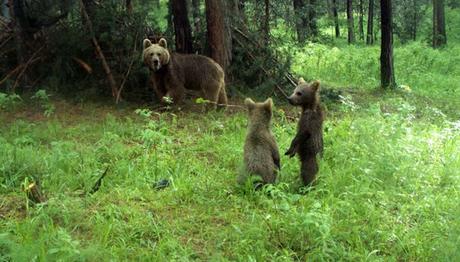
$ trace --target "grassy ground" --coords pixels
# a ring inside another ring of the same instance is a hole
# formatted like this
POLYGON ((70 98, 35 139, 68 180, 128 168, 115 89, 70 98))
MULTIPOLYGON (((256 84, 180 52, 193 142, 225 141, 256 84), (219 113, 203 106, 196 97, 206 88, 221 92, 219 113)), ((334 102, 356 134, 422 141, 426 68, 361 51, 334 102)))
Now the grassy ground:
MULTIPOLYGON (((325 124, 325 152, 320 164, 319 184, 312 190, 299 189, 298 160, 282 157, 281 181, 267 193, 237 187, 235 182, 241 165, 246 123, 245 111, 212 112, 204 114, 198 111, 157 113, 144 110, 135 113, 133 109, 116 110, 108 106, 55 102, 49 117, 43 116, 43 109, 23 105, 1 114, 0 141, 0 261, 67 260, 223 260, 259 261, 270 260, 365 260, 454 261, 460 258, 460 210, 459 206, 460 192, 460 125, 455 114, 443 114, 430 99, 424 99, 410 93, 389 94, 372 92, 361 92, 349 96, 340 104, 328 104, 328 118, 325 124), (48 200, 44 205, 28 205, 20 186, 34 178, 38 179, 48 200), (108 171, 99 192, 86 194, 107 167, 108 171), (164 178, 172 180, 171 186, 162 190, 155 190, 154 183, 164 178)), ((295 133, 295 123, 289 118, 296 113, 287 107, 278 107, 275 112, 273 130, 283 153, 295 133)))

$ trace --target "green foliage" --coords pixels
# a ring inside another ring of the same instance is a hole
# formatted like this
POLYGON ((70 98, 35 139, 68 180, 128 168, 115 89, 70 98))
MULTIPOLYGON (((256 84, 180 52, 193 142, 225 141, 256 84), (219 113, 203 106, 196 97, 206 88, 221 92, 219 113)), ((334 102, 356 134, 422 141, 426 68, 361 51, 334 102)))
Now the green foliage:
POLYGON ((47 94, 46 90, 42 89, 41 89, 37 91, 31 98, 37 101, 40 106, 44 111, 44 115, 47 117, 49 117, 54 113, 55 109, 55 107, 50 100, 50 95, 47 94))
POLYGON ((20 96, 16 94, 9 94, 0 92, 0 109, 5 110, 11 110, 15 108, 22 100, 20 96))

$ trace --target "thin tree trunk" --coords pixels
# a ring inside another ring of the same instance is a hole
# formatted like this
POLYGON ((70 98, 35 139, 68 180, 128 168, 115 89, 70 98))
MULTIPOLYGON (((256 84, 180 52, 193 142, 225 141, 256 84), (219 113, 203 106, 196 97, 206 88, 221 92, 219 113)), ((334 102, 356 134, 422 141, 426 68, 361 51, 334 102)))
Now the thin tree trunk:
POLYGON ((223 3, 219 0, 205 0, 206 8, 207 32, 208 41, 210 49, 210 55, 212 59, 213 59, 225 69, 226 69, 228 60, 227 61, 225 46, 225 29, 223 7, 223 3))
POLYGON ((363 0, 359 0, 359 22, 358 20, 359 32, 360 40, 364 40, 364 6, 363 0))
POLYGON ((172 9, 174 29, 175 35, 176 51, 180 53, 193 53, 193 49, 190 23, 188 18, 187 1, 185 0, 172 0, 172 9))
POLYGON ((413 5, 412 7, 414 11, 412 31, 412 40, 415 41, 416 41, 417 34, 418 18, 417 0, 413 0, 413 5))
POLYGON ((340 30, 339 21, 338 17, 337 4, 336 0, 332 0, 332 9, 334 21, 335 29, 335 34, 336 38, 340 37, 340 30))
POLYGON ((353 7, 352 0, 347 0, 347 12, 348 30, 348 42, 349 44, 354 43, 355 39, 354 34, 354 28, 353 11, 353 7))
POLYGON ((110 68, 108 64, 104 54, 95 36, 91 20, 86 9, 85 3, 81 0, 80 1, 80 6, 81 10, 80 10, 83 17, 86 21, 85 21, 89 31, 92 37, 91 39, 94 46, 95 46, 96 52, 96 53, 100 59, 102 64, 102 66, 107 76, 108 81, 112 92, 112 96, 113 96, 115 100, 117 96, 118 86, 114 78, 110 68))
POLYGON ((444 4, 444 0, 433 0, 433 47, 435 48, 443 46, 447 43, 446 32, 445 23, 444 4))
POLYGON ((269 25, 270 17, 270 1, 268 0, 264 0, 264 10, 265 14, 263 23, 264 41, 265 46, 267 46, 269 45, 270 37, 270 29, 269 25))
POLYGON ((200 18, 200 0, 192 0, 192 15, 193 19, 194 31, 196 35, 200 33, 201 33, 200 18))
POLYGON ((309 31, 312 36, 317 36, 318 34, 318 30, 316 20, 316 9, 317 5, 316 0, 309 0, 308 4, 308 17, 309 31))
POLYGON ((394 70, 393 54, 393 50, 392 21, 392 0, 380 0, 381 12, 381 31, 382 35, 381 38, 381 54, 380 58, 381 70, 381 86, 384 88, 394 88, 396 85, 394 70))
POLYGON ((131 15, 132 15, 133 11, 133 9, 132 0, 126 0, 126 9, 128 14, 131 15))
POLYGON ((294 13, 295 17, 296 23, 297 38, 299 43, 304 43, 307 37, 308 21, 305 10, 305 5, 304 0, 293 0, 294 13))
POLYGON ((368 45, 372 45, 374 42, 373 32, 374 10, 374 0, 369 0, 368 18, 367 29, 367 35, 366 42, 368 45))

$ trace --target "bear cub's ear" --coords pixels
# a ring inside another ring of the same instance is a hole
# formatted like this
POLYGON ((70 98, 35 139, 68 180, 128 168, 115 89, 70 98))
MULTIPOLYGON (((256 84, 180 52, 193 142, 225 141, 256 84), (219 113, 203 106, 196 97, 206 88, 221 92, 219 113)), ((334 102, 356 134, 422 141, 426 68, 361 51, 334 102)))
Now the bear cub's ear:
POLYGON ((314 92, 318 92, 320 88, 320 82, 318 80, 314 80, 316 81, 312 82, 311 87, 314 92))
POLYGON ((303 84, 307 83, 306 82, 301 76, 298 81, 298 85, 303 84))
POLYGON ((150 40, 148 39, 144 39, 143 44, 143 48, 145 49, 151 46, 152 44, 150 40))
POLYGON ((166 39, 162 38, 160 39, 158 44, 164 48, 167 48, 167 43, 166 39))
POLYGON ((270 98, 268 98, 268 99, 264 101, 264 106, 268 111, 272 111, 273 103, 272 99, 270 98))
POLYGON ((250 98, 246 98, 244 102, 244 103, 249 110, 253 109, 255 106, 255 102, 250 98))

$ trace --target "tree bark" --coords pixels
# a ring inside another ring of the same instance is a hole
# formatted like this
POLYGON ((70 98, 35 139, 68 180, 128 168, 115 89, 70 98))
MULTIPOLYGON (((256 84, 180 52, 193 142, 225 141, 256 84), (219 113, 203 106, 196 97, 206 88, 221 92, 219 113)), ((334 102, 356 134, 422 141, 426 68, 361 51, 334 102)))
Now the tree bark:
POLYGON ((195 36, 200 33, 201 33, 200 18, 200 0, 192 0, 192 13, 193 21, 195 36))
POLYGON ((412 8, 414 13, 413 14, 413 20, 412 31, 412 35, 411 37, 413 41, 416 41, 417 34, 418 16, 417 0, 412 0, 412 4, 413 4, 412 8))
POLYGON ((374 35, 373 29, 374 25, 373 26, 374 18, 374 0, 369 0, 368 18, 367 29, 367 33, 366 44, 371 45, 374 43, 374 39, 373 35, 374 35))
POLYGON ((364 40, 364 6, 363 0, 359 0, 359 16, 358 27, 360 40, 364 40))
POLYGON ((348 30, 348 42, 349 44, 354 43, 355 39, 354 34, 354 28, 353 11, 353 7, 352 0, 347 0, 347 12, 348 30))
POLYGON ((225 39, 225 25, 223 9, 223 3, 219 0, 205 0, 206 8, 207 32, 208 43, 210 48, 210 55, 212 59, 222 66, 222 68, 226 69, 228 64, 227 53, 225 49, 226 42, 225 39))
POLYGON ((133 7, 132 0, 126 0, 126 9, 128 14, 131 15, 132 15, 133 11, 133 7))
POLYGON ((332 10, 334 22, 335 28, 335 34, 336 38, 340 37, 340 29, 338 15, 337 6, 337 2, 336 0, 332 0, 332 10))
POLYGON ((311 36, 317 36, 318 34, 318 30, 316 20, 316 9, 317 5, 316 0, 309 0, 308 11, 308 30, 311 36))
POLYGON ((180 53, 193 53, 193 49, 190 23, 188 18, 187 1, 185 0, 171 0, 171 5, 173 17, 173 22, 175 35, 176 51, 180 53))
POLYGON ((433 0, 433 38, 432 43, 434 48, 440 47, 444 46, 447 42, 445 23, 444 1, 445 0, 433 0))
POLYGON ((270 17, 270 1, 268 0, 264 0, 264 10, 265 14, 263 23, 264 41, 265 46, 267 46, 269 45, 270 37, 270 29, 269 25, 270 17))
POLYGON ((305 4, 304 0, 293 0, 293 4, 296 23, 297 38, 299 43, 304 43, 307 37, 308 23, 308 21, 305 8, 305 4))
POLYGON ((384 88, 394 88, 396 85, 394 70, 393 52, 392 19, 392 0, 380 0, 381 12, 381 54, 380 58, 381 70, 381 86, 384 88))

